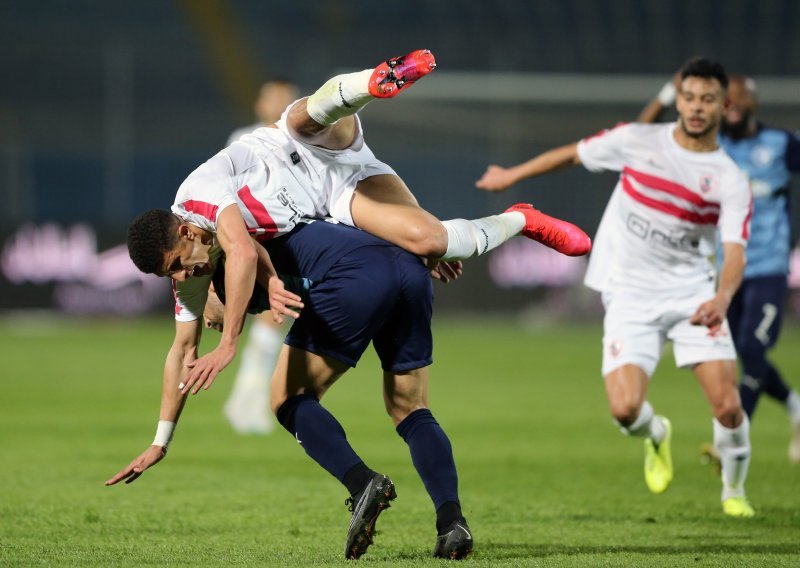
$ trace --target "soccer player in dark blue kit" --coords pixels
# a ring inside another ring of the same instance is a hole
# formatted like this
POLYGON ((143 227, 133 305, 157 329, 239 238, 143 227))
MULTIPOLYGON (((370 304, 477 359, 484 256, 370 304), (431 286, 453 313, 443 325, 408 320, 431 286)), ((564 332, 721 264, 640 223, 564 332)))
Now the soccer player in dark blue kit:
MULTIPOLYGON (((283 345, 272 380, 271 405, 281 425, 298 439, 306 453, 347 488, 352 515, 345 546, 345 558, 358 559, 372 543, 377 518, 396 496, 394 484, 389 477, 371 470, 349 444, 341 424, 319 403, 324 393, 358 360, 372 340, 383 368, 384 403, 398 433, 409 446, 412 461, 435 505, 438 535, 433 555, 457 560, 471 554, 473 537, 461 512, 456 469, 450 442, 428 408, 428 367, 432 361, 432 337, 431 333, 432 297, 431 273, 418 257, 365 232, 346 226, 318 220, 301 224, 288 235, 265 243, 271 261, 289 290, 298 292, 303 306, 283 345)), ((167 440, 154 444, 106 483, 131 482, 164 457, 167 440)), ((182 405, 187 394, 208 387, 213 380, 206 376, 164 389, 161 406, 182 405)), ((181 354, 198 349, 182 340, 181 354)))
MULTIPOLYGON (((774 346, 779 335, 787 289, 787 279, 792 238, 789 211, 789 184, 792 173, 800 172, 800 139, 793 133, 764 125, 757 120, 758 97, 756 83, 752 78, 741 75, 732 75, 729 80, 728 103, 723 115, 719 138, 720 145, 748 176, 753 196, 753 209, 751 221, 751 236, 746 249, 747 262, 742 283, 728 309, 727 316, 742 368, 739 390, 743 408, 750 418, 754 413, 761 394, 765 393, 786 407, 793 432, 788 452, 791 463, 800 463, 800 395, 787 384, 767 357, 768 350, 774 346)), ((669 92, 674 93, 667 83, 658 98, 650 102, 638 119, 644 122, 656 121, 670 103, 669 92)), ((713 447, 706 445, 703 450, 711 459, 717 459, 713 447)))
POLYGON ((720 145, 748 175, 754 200, 751 224, 751 238, 746 249, 747 261, 743 282, 729 308, 728 319, 742 366, 743 375, 739 385, 743 409, 752 417, 762 391, 787 407, 794 435, 788 450, 790 462, 800 463, 800 395, 787 384, 766 355, 778 339, 786 296, 791 244, 791 232, 789 210, 789 184, 792 173, 800 172, 800 139, 793 133, 764 125, 757 121, 755 114, 758 102, 756 84, 750 77, 732 76, 729 88, 730 103, 724 115, 720 135, 720 145))

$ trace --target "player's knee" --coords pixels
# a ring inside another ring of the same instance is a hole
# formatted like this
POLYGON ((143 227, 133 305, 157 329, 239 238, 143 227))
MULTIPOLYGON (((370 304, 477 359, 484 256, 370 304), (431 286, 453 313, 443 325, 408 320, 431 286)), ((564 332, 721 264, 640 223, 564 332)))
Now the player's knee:
POLYGON ((713 412, 715 417, 721 424, 727 428, 735 428, 741 423, 743 412, 738 393, 734 393, 716 402, 713 407, 713 412))
POLYGON ((627 427, 633 424, 636 420, 640 411, 640 407, 636 402, 631 400, 619 399, 619 400, 610 400, 610 410, 613 417, 622 427, 627 427))
POLYGON ((406 225, 404 229, 403 244, 402 248, 418 256, 437 258, 442 256, 447 251, 447 233, 443 225, 436 220, 429 222, 423 221, 406 225))

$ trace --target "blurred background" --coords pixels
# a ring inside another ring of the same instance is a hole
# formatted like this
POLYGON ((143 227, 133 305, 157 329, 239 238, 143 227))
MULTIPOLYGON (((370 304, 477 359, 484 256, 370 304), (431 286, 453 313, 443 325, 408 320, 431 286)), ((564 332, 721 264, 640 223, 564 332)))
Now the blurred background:
MULTIPOLYGON (((510 165, 622 121, 630 121, 687 58, 700 53, 722 61, 728 70, 755 76, 761 91, 761 121, 790 130, 800 126, 800 3, 795 0, 515 0, 385 0, 287 1, 257 0, 142 0, 130 3, 81 0, 35 3, 10 0, 0 3, 0 195, 5 213, 0 229, 0 315, 19 310, 56 310, 73 314, 170 313, 171 294, 166 280, 139 274, 128 259, 123 243, 128 222, 138 213, 152 207, 169 208, 179 184, 197 166, 223 147, 231 130, 254 122, 253 102, 263 81, 289 77, 307 94, 338 72, 374 67, 382 59, 425 47, 435 52, 439 66, 433 76, 392 102, 373 102, 361 114, 370 147, 405 179, 423 206, 441 218, 475 217, 501 211, 517 201, 530 201, 547 212, 579 224, 593 235, 616 176, 592 175, 581 168, 524 183, 506 193, 489 195, 473 186, 489 163, 510 165)), ((568 319, 597 318, 599 300, 580 286, 585 260, 563 258, 531 242, 518 239, 484 257, 470 261, 463 281, 436 292, 439 312, 510 313, 568 319)), ((800 315, 800 252, 793 277, 792 314, 800 315)))

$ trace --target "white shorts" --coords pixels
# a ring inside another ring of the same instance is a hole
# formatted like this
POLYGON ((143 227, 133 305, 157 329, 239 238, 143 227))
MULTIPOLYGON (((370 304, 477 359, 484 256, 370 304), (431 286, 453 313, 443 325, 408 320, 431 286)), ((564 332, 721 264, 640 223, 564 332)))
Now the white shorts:
POLYGON ((294 103, 285 110, 277 124, 278 129, 288 137, 306 166, 311 180, 326 196, 328 213, 332 218, 351 226, 355 226, 351 213, 350 206, 357 183, 366 178, 381 174, 398 175, 390 166, 378 160, 364 141, 363 129, 358 115, 354 115, 356 126, 355 140, 351 146, 342 150, 331 150, 308 144, 295 138, 290 131, 287 124, 287 116, 294 103))
POLYGON ((603 377, 624 364, 633 364, 643 369, 649 377, 655 372, 665 340, 672 340, 676 365, 680 368, 691 367, 701 362, 719 360, 736 360, 736 353, 727 320, 723 324, 721 331, 713 337, 709 336, 708 327, 689 324, 689 319, 700 305, 714 296, 714 287, 710 284, 699 289, 669 294, 657 294, 619 289, 603 293, 603 302, 605 308, 602 371, 603 377))

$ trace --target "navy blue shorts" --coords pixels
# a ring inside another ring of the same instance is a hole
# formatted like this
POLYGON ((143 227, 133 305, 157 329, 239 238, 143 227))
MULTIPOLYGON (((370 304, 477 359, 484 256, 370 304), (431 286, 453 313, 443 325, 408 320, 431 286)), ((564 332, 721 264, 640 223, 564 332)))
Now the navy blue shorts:
POLYGON ((753 349, 767 349, 773 346, 778 338, 781 326, 787 290, 787 277, 782 275, 749 278, 744 280, 729 306, 727 316, 736 349, 742 354, 749 353, 753 349))
POLYGON ((433 294, 430 274, 418 257, 393 246, 363 246, 340 258, 327 272, 323 279, 313 283, 303 295, 304 307, 299 318, 293 324, 285 340, 287 345, 316 354, 331 357, 354 368, 371 340, 385 371, 404 372, 430 365, 432 361, 432 342, 431 323, 433 294))

